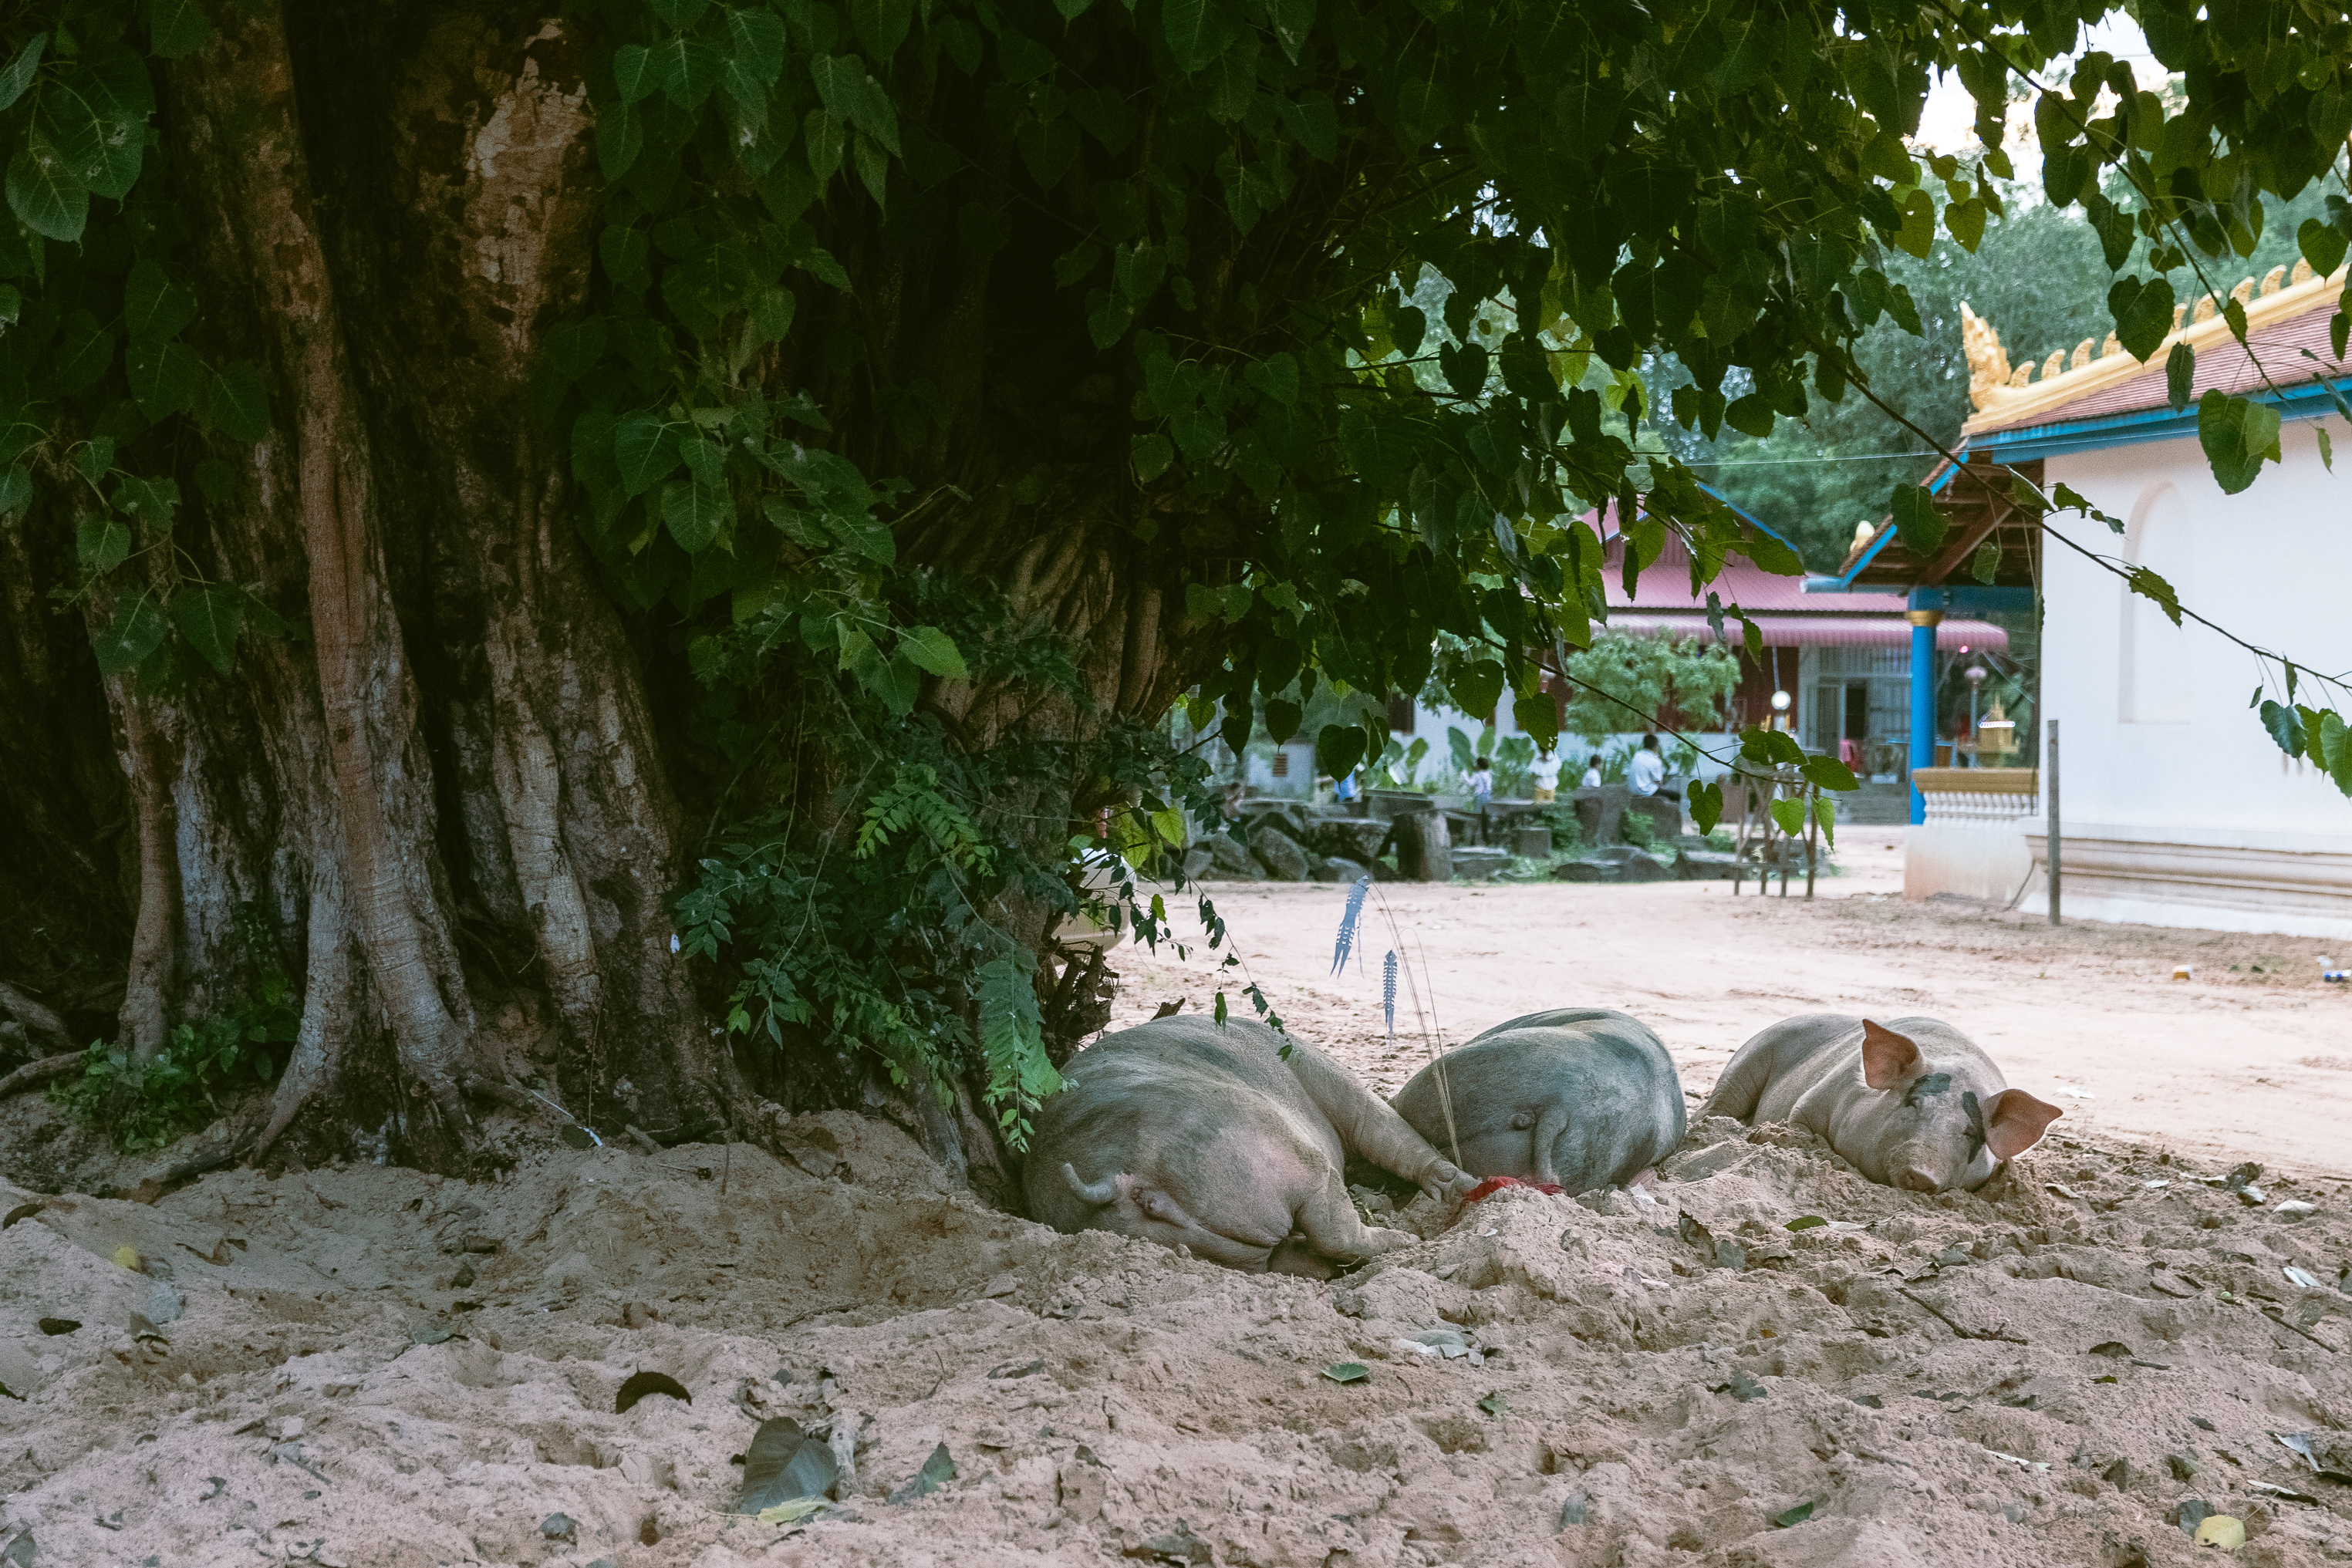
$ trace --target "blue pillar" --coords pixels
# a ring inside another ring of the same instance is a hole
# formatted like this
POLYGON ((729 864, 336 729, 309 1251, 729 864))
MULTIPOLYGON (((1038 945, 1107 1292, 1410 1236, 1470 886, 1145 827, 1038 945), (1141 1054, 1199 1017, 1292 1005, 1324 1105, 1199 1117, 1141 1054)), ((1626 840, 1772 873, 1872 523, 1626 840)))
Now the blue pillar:
POLYGON ((1910 792, 1910 821, 1916 824, 1924 822, 1924 798, 1916 780, 1916 770, 1934 766, 1937 728, 1935 689, 1936 630, 1943 617, 1943 610, 1913 608, 1907 613, 1912 625, 1911 672, 1910 757, 1913 778, 1910 792))

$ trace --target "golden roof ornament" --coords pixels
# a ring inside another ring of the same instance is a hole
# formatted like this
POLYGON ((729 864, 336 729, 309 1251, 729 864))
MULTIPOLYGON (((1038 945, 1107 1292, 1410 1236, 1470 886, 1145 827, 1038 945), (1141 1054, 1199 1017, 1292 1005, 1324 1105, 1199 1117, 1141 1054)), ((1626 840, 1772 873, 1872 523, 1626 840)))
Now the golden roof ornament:
MULTIPOLYGON (((1971 403, 1977 410, 1985 410, 1995 389, 2012 383, 2011 364, 1993 327, 1963 301, 1960 308, 1963 346, 1969 369, 1971 403)), ((2022 373, 2031 376, 2031 364, 2021 368, 2022 373)))

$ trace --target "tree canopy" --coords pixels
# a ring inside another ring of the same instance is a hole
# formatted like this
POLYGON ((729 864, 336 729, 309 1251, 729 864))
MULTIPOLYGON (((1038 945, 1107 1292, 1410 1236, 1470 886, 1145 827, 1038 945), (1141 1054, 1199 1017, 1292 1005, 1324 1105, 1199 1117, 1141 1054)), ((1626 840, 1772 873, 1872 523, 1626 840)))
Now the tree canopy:
MULTIPOLYGON (((0 515, 30 513, 70 544, 57 591, 89 625, 95 679, 127 733, 229 734, 211 686, 268 639, 323 701, 320 834, 349 868, 357 950, 399 977, 385 1027, 449 1118, 476 1069, 458 911, 477 885, 511 942, 539 948, 578 1038, 597 1037, 601 953, 625 939, 683 1043, 687 987, 656 948, 687 860, 703 866, 684 925, 741 980, 732 996, 828 1044, 985 1054, 1001 1094, 1047 1083, 1024 971, 1072 898, 1061 873, 1072 840, 1167 851, 1202 780, 1149 729, 1179 699, 1240 745, 1325 698, 1318 760, 1335 774, 1384 750, 1386 698, 1437 678, 1460 707, 1551 737, 1557 711, 1539 682, 1606 619, 1594 507, 1628 517, 1630 578, 1679 535, 1704 585, 1732 554, 1788 572, 1800 561, 1702 488, 1696 445, 1868 404, 1942 435, 1949 402, 1884 346, 1943 320, 1937 247, 2009 244, 2000 120, 2012 91, 2033 94, 2047 214, 2079 208, 2117 277, 2105 298, 2125 347, 2152 352, 2183 285, 2264 244, 2265 216, 2336 174, 2352 115, 2352 24, 2330 7, 2142 0, 2137 16, 2182 92, 2161 97, 2076 42, 2105 0, 1763 5, 1758 0, 581 0, 559 16, 409 4, 360 30, 272 0, 43 0, 0 22, 0 149, 11 225, 0 225, 0 515), (572 714, 549 733, 598 733, 606 822, 666 823, 634 865, 581 873, 580 782, 530 783, 533 640, 572 714), (1984 152, 1962 160, 1906 146, 1937 71, 1974 94, 1984 152), (470 685, 475 628, 431 619, 511 570, 518 550, 552 564, 482 601, 493 673, 470 685), (574 595, 540 507, 576 527, 604 601, 574 595), (443 775, 485 783, 462 810, 414 763, 440 747, 443 775), (363 80, 335 66, 364 43, 387 67, 363 80), (299 560, 260 543, 299 513, 299 560)), ((2352 780, 2341 719, 2276 704, 2271 730, 2352 780)), ((2258 405, 2229 398, 2202 412, 2248 479, 2265 457, 2258 405)), ((2343 258, 2348 221, 2333 197, 2295 240, 2322 272, 2343 258)), ((153 812, 142 897, 172 897, 172 841, 153 812)), ((132 767, 139 800, 173 787, 169 748, 132 767)), ((2139 574, 2132 586, 2193 614, 2196 590, 2139 574)), ((1936 527, 1923 491, 1895 488, 1906 531, 1936 527)), ((599 1085, 619 1073, 585 1043, 574 1066, 599 1085)), ((305 1040, 335 1032, 305 982, 305 1040)), ((303 896, 292 872, 270 873, 289 921, 303 896)), ((277 1125, 322 1078, 289 1075, 277 1125)))

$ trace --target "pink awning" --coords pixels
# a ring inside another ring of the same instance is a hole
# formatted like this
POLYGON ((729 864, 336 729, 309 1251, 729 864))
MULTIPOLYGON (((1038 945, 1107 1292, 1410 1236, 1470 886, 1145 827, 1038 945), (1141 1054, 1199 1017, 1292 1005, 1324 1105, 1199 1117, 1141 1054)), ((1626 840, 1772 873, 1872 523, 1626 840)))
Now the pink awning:
MULTIPOLYGON (((1913 628, 1906 617, 1839 614, 1815 616, 1762 613, 1749 616, 1769 647, 1877 645, 1908 646, 1913 628)), ((1704 615, 1667 614, 1631 611, 1613 613, 1605 625, 1611 630, 1713 640, 1713 631, 1704 615)), ((2009 633, 1998 626, 1977 620, 1947 619, 1937 627, 1937 648, 1943 652, 1956 652, 1962 647, 2006 652, 2009 633)), ((1745 637, 1738 620, 1727 615, 1724 631, 1734 647, 1745 637)))

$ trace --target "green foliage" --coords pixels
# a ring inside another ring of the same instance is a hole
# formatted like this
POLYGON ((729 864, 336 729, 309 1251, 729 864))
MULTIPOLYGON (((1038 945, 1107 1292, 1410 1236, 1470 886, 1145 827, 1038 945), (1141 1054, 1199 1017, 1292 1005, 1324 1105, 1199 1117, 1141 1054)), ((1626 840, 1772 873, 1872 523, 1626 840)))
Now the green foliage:
POLYGON ((1597 747, 1610 736, 1629 730, 1674 727, 1703 731, 1720 729, 1727 723, 1727 705, 1740 680, 1738 660, 1723 644, 1652 634, 1610 632, 1595 639, 1591 647, 1570 653, 1563 667, 1572 685, 1564 729, 1597 747))
POLYGON ((161 1147, 212 1121, 228 1109, 225 1098, 273 1082, 299 1025, 299 1008, 284 976, 265 975, 257 994, 199 1020, 179 1024, 152 1060, 140 1063, 126 1049, 101 1040, 88 1048, 81 1074, 52 1083, 48 1096, 81 1120, 106 1124, 120 1151, 132 1154, 161 1147))
POLYGON ((215 497, 192 483, 210 454, 259 441, 270 428, 268 397, 258 370, 216 334, 182 267, 188 221, 156 172, 165 160, 152 120, 158 107, 154 62, 187 56, 211 37, 211 24, 190 0, 131 5, 60 0, 14 11, 0 30, 0 155, 9 221, 0 228, 0 511, 19 511, 36 500, 36 475, 59 521, 72 528, 79 576, 58 595, 68 606, 96 596, 101 607, 94 644, 102 671, 167 688, 210 672, 229 673, 240 634, 289 635, 295 629, 240 586, 209 581, 176 538, 215 497))
MULTIPOLYGON (((1024 1145, 1035 1104, 1060 1085, 1045 1041, 1035 954, 1013 922, 1024 905, 1057 918, 1119 904, 1129 928, 1154 943, 1167 932, 1162 899, 1139 894, 1137 869, 1179 888, 1185 817, 1217 818, 1206 763, 1173 747, 1163 728, 1106 721, 1092 739, 1012 738, 982 750, 965 747, 936 713, 912 711, 913 688, 888 671, 913 643, 972 680, 1015 683, 1085 707, 1088 700, 1066 651, 1052 634, 1013 627, 1004 601, 973 587, 912 572, 894 580, 899 598, 872 605, 831 586, 776 597, 740 627, 698 641, 695 659, 709 687, 703 732, 753 779, 775 761, 773 731, 754 732, 739 713, 756 684, 787 674, 802 722, 794 742, 843 783, 824 793, 726 827, 676 904, 686 954, 718 966, 730 981, 728 1031, 751 1049, 782 1052, 803 1045, 880 1057, 895 1079, 947 1093, 950 1079, 974 1073, 1014 1146, 1024 1145), (1041 834, 1024 811, 1038 779, 1090 778, 1110 806, 1097 835, 1041 834), (1081 894, 1081 872, 1107 865, 1117 870, 1110 890, 1081 894)), ((1199 912, 1215 946, 1224 928, 1205 898, 1199 912)), ((1254 985, 1247 989, 1261 1013, 1271 1010, 1254 985)))

